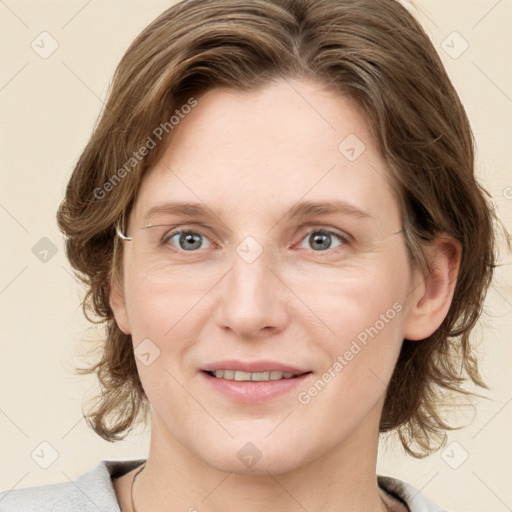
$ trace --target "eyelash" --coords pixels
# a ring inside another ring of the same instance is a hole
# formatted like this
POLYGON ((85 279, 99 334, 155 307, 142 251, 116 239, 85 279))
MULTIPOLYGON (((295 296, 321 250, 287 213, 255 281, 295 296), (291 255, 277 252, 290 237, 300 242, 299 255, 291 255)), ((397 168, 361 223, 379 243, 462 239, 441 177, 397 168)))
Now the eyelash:
MULTIPOLYGON (((327 250, 315 251, 309 248, 312 252, 321 253, 328 253, 336 250, 348 245, 350 245, 351 241, 349 235, 343 235, 337 232, 323 228, 313 228, 308 231, 305 236, 302 237, 299 244, 314 233, 324 235, 330 235, 339 239, 341 243, 338 247, 326 249, 327 250)), ((173 239, 176 235, 189 234, 198 234, 209 240, 209 238, 201 232, 188 229, 183 229, 181 228, 172 230, 166 233, 162 239, 162 244, 167 244, 167 242, 173 239)), ((199 252, 200 248, 192 251, 187 251, 178 247, 171 246, 179 252, 199 252)))

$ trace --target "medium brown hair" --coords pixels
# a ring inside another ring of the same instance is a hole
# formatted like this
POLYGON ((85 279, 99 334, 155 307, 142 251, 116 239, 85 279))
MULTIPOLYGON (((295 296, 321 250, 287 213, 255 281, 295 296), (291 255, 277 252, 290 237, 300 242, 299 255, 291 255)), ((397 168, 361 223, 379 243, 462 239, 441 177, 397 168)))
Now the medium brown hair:
POLYGON ((462 386, 467 379, 483 387, 469 335, 482 311, 483 302, 495 265, 495 217, 488 195, 475 178, 473 136, 465 110, 428 36, 407 9, 394 0, 190 0, 178 3, 156 18, 132 43, 116 69, 106 104, 90 139, 76 165, 57 215, 60 230, 66 235, 66 256, 89 290, 83 302, 84 313, 107 326, 99 361, 81 373, 97 373, 103 391, 88 413, 89 424, 102 438, 112 441, 124 438, 149 405, 138 375, 131 340, 117 326, 108 300, 112 279, 121 274, 121 246, 115 234, 115 222, 129 214, 144 176, 161 154, 172 132, 171 116, 214 86, 248 91, 280 78, 304 78, 319 81, 355 102, 370 120, 381 151, 390 169, 403 220, 405 239, 411 263, 428 270, 424 248, 443 232, 462 243, 462 259, 452 304, 440 328, 425 341, 404 341, 389 385, 380 423, 381 432, 397 430, 407 452, 420 457, 439 447, 445 429, 451 428, 443 418, 439 400, 448 390, 468 394, 462 386), (153 138, 158 127, 165 127, 155 148, 140 158, 133 155, 153 138))

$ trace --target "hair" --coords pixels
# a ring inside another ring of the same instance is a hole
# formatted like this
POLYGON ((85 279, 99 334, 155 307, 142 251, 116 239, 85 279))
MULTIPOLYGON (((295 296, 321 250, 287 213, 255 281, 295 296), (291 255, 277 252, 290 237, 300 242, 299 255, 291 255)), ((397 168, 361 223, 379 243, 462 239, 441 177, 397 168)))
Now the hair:
POLYGON ((394 372, 389 384, 380 422, 380 432, 396 431, 406 451, 419 458, 443 446, 444 430, 453 428, 443 418, 441 400, 448 393, 474 395, 463 385, 470 381, 483 388, 487 387, 479 375, 477 360, 469 336, 483 310, 483 303, 496 264, 495 213, 488 193, 476 180, 474 169, 474 139, 465 110, 432 43, 417 20, 396 0, 187 0, 173 5, 144 29, 127 50, 116 69, 105 104, 90 139, 77 162, 57 214, 59 227, 65 235, 67 258, 87 289, 82 306, 87 318, 106 327, 99 361, 78 373, 96 373, 102 390, 85 417, 96 433, 110 442, 122 439, 150 408, 137 371, 131 338, 118 328, 109 301, 111 286, 122 273, 122 248, 115 231, 116 222, 130 213, 143 178, 158 159, 172 134, 171 116, 182 111, 204 92, 220 86, 247 92, 278 79, 313 79, 360 106, 372 126, 381 152, 388 165, 403 220, 405 242, 411 264, 428 271, 427 247, 443 232, 461 242, 462 257, 451 306, 441 326, 428 338, 419 342, 404 339, 394 372), (151 139, 156 146, 148 151, 141 150, 151 139))

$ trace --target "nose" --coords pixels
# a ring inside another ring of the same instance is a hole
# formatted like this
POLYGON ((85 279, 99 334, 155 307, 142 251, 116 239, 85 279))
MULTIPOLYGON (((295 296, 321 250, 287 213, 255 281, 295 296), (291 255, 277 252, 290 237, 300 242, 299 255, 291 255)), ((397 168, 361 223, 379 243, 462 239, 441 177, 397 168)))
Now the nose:
POLYGON ((290 291, 279 277, 276 271, 271 266, 265 250, 253 261, 241 252, 234 252, 232 268, 223 280, 219 295, 219 301, 216 313, 216 322, 222 329, 232 331, 239 339, 254 339, 276 334, 284 329, 289 319, 289 313, 286 306, 290 303, 290 291))

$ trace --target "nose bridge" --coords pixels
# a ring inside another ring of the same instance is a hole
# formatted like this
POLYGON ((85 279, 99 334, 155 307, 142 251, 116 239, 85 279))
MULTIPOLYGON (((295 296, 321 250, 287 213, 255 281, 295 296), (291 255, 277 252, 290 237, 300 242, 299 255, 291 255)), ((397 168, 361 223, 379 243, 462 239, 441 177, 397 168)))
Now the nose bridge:
POLYGON ((230 328, 240 336, 248 337, 257 335, 260 330, 271 327, 281 329, 286 317, 283 300, 281 301, 283 290, 278 290, 282 285, 274 274, 271 261, 270 249, 265 249, 253 236, 247 236, 237 247, 233 254, 232 266, 224 285, 221 301, 219 324, 230 328))

